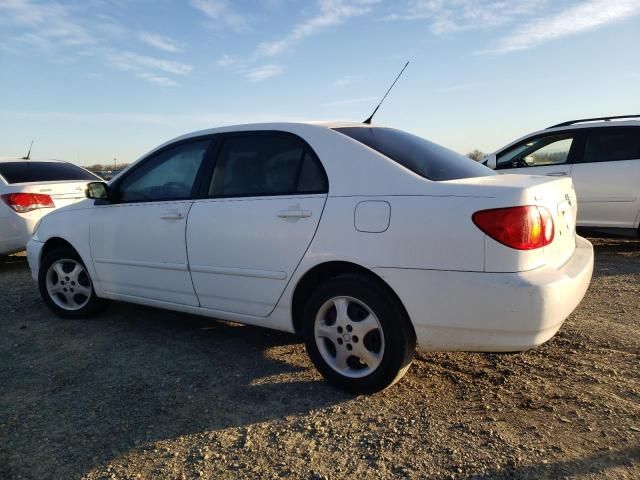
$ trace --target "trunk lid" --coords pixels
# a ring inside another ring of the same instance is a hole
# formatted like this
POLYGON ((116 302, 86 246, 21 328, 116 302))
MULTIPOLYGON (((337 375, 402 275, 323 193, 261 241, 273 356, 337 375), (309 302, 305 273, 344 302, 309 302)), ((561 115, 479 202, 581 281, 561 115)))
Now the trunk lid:
POLYGON ((57 182, 11 184, 6 189, 6 193, 35 193, 49 195, 55 204, 55 208, 60 208, 75 203, 84 199, 86 186, 91 182, 84 181, 61 181, 57 182))
POLYGON ((529 270, 545 265, 555 268, 562 266, 572 255, 575 249, 575 231, 577 212, 577 202, 572 180, 568 178, 552 178, 544 176, 520 175, 507 174, 456 180, 438 183, 444 186, 457 188, 473 196, 478 211, 488 209, 510 207, 525 205, 533 205, 546 208, 552 216, 554 225, 554 239, 548 246, 532 250, 518 250, 505 246, 486 235, 485 242, 485 271, 496 272, 511 272, 529 270))

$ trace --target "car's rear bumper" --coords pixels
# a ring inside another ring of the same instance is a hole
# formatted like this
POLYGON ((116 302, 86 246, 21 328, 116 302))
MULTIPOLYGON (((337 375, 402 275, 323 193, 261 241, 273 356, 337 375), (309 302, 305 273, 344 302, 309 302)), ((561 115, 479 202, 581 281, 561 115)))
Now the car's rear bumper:
POLYGON ((36 225, 42 216, 42 213, 33 211, 26 214, 21 214, 11 213, 8 215, 0 218, 0 254, 7 255, 24 249, 32 234, 36 225))
POLYGON ((421 349, 433 351, 521 351, 540 345, 552 337, 583 298, 591 280, 594 256, 592 245, 584 238, 577 236, 575 252, 561 268, 542 267, 531 271, 515 273, 493 273, 381 268, 375 270, 399 295, 413 323, 421 349))

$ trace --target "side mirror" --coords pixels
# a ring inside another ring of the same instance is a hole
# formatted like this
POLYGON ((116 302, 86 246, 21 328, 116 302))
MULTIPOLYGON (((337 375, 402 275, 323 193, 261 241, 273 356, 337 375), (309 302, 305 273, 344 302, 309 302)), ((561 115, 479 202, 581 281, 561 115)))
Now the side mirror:
POLYGON ((495 154, 486 154, 483 163, 488 167, 495 170, 497 167, 497 158, 495 154))
POLYGON ((533 156, 529 155, 524 157, 524 162, 529 166, 531 166, 535 164, 535 159, 533 156))
POLYGON ((86 197, 90 199, 99 200, 109 200, 109 188, 107 184, 103 182, 92 182, 87 185, 85 193, 86 197))

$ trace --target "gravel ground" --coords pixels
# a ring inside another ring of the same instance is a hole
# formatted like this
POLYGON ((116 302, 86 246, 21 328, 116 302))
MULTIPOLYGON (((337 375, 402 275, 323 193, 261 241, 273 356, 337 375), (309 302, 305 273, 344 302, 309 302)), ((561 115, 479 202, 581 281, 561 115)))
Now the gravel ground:
POLYGON ((0 478, 66 479, 201 478, 302 478, 306 479, 387 478, 481 479, 486 478, 640 478, 640 240, 593 239, 596 246, 596 275, 584 301, 553 340, 532 351, 516 354, 419 354, 406 377, 395 387, 374 396, 351 397, 326 385, 312 367, 298 338, 287 334, 117 303, 96 319, 70 322, 53 317, 45 308, 32 284, 24 257, 14 256, 0 261, 0 478))

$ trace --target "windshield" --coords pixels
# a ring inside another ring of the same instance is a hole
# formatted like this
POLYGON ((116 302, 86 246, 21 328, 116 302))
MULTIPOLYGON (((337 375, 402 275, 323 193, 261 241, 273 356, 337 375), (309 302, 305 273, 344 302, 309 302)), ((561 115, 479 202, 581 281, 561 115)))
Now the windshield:
POLYGON ((69 163, 55 162, 19 161, 13 162, 0 163, 0 174, 8 184, 42 182, 65 181, 95 181, 100 180, 100 178, 83 169, 69 163))
POLYGON ((375 150, 419 175, 427 179, 435 181, 443 181, 483 176, 494 175, 494 171, 481 164, 455 152, 417 136, 396 129, 377 127, 343 127, 334 130, 346 135, 375 150))

